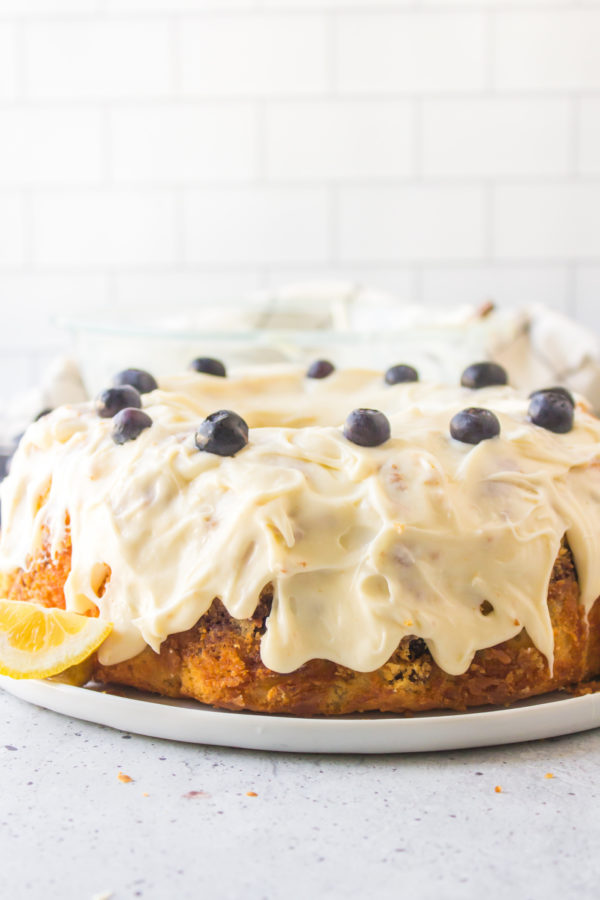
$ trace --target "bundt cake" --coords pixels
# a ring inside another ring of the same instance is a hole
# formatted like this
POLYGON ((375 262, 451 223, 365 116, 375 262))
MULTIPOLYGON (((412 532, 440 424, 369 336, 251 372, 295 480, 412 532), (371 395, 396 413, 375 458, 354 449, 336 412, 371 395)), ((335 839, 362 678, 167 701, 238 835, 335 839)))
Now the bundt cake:
POLYGON ((294 366, 259 368, 231 375, 215 360, 200 358, 189 372, 155 382, 149 374, 129 369, 94 402, 60 407, 32 424, 23 437, 2 490, 0 573, 3 596, 108 619, 114 628, 94 659, 93 680, 132 686, 171 697, 191 697, 216 707, 308 715, 378 710, 398 713, 505 703, 584 682, 600 674, 600 424, 583 400, 558 387, 526 397, 512 389, 501 366, 482 363, 469 367, 457 388, 423 383, 411 366, 395 365, 385 373, 356 369, 337 370, 323 359, 304 370, 294 366))

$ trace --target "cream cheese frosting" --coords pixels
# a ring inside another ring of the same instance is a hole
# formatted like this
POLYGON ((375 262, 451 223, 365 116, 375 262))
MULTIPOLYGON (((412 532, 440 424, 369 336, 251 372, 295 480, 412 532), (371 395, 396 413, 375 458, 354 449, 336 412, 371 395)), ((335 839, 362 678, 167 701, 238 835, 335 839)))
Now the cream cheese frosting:
POLYGON ((566 537, 575 558, 584 609, 589 611, 600 592, 600 424, 579 397, 572 432, 557 435, 527 422, 528 399, 506 386, 478 390, 418 383, 386 385, 379 371, 343 369, 322 380, 307 379, 299 367, 282 366, 244 372, 226 378, 190 373, 160 380, 160 389, 143 396, 143 407, 154 423, 135 440, 117 446, 111 438, 112 420, 99 418, 92 403, 63 406, 31 425, 21 443, 2 489, 3 534, 0 543, 0 571, 24 569, 49 532, 52 554, 58 553, 70 528, 72 562, 65 588, 66 609, 84 613, 96 607, 114 629, 98 654, 104 666, 128 659, 150 645, 156 652, 167 635, 191 628, 218 596, 234 618, 251 617, 263 587, 273 584, 273 604, 261 645, 262 662, 271 670, 288 673, 313 658, 328 659, 358 671, 372 671, 385 663, 405 635, 422 636, 441 669, 455 676, 466 671, 476 651, 512 638, 524 628, 552 666, 553 636, 547 604, 548 583, 562 540, 566 537), (249 444, 232 458, 198 451, 193 434, 204 417, 221 408, 235 409, 250 425, 249 444), (448 422, 456 412, 474 405, 492 410, 501 422, 501 436, 474 446, 451 439, 448 422), (351 409, 378 408, 389 417, 392 438, 377 448, 360 447, 343 437, 342 426, 351 409), (102 597, 98 588, 111 571, 102 597))

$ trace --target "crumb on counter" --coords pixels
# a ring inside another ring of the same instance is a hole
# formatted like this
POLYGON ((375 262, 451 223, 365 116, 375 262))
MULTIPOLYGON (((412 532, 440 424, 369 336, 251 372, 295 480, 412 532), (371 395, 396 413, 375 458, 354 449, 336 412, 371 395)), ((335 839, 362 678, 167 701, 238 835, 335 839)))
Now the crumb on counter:
POLYGON ((142 795, 144 797, 149 797, 149 793, 147 792, 143 792, 142 795))
POLYGON ((258 795, 256 792, 252 791, 247 791, 246 794, 246 796, 251 797, 258 797, 258 795))
POLYGON ((497 785, 496 785, 494 789, 496 793, 502 793, 502 789, 501 786, 497 785))
POLYGON ((555 777, 553 773, 549 772, 544 775, 545 779, 552 779, 555 777))
POLYGON ((120 782, 125 783, 129 783, 133 782, 133 779, 128 775, 122 772, 119 772, 117 777, 120 782))

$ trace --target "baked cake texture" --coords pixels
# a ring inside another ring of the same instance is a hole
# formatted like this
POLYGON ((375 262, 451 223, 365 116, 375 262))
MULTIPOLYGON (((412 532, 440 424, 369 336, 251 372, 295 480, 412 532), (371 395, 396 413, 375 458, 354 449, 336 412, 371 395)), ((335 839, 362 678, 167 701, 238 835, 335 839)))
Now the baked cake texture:
POLYGON ((28 428, 3 487, 3 529, 0 558, 4 596, 110 619, 114 629, 97 654, 93 678, 228 708, 309 715, 375 710, 401 712, 505 703, 581 683, 600 675, 600 554, 600 424, 582 399, 560 401, 557 391, 537 402, 502 384, 455 388, 385 379, 382 373, 360 370, 330 371, 309 379, 299 368, 282 366, 223 377, 196 371, 166 379, 139 399, 142 407, 113 415, 106 401, 59 408, 28 428), (233 421, 233 453, 221 455, 218 442, 233 421))

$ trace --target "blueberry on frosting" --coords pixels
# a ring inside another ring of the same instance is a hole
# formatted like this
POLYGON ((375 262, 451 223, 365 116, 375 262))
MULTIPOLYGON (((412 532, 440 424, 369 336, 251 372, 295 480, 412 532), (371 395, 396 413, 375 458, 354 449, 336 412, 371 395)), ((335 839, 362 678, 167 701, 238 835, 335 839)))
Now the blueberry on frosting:
POLYGON ((323 379, 330 375, 335 369, 334 365, 329 360, 315 360, 309 367, 306 373, 306 377, 316 379, 323 379))
POLYGON ((149 415, 138 408, 125 408, 116 414, 113 421, 113 426, 112 437, 115 443, 122 444, 134 440, 140 435, 142 431, 152 426, 153 422, 149 415))
POLYGON ((97 398, 95 402, 95 407, 99 416, 103 418, 111 418, 125 408, 136 408, 140 409, 142 405, 140 394, 135 388, 129 385, 122 385, 124 386, 110 388, 102 392, 97 398))
POLYGON ((233 456, 247 445, 249 429, 244 419, 235 412, 228 410, 220 410, 211 414, 200 424, 195 436, 195 443, 199 450, 225 457, 233 456))
POLYGON ((478 389, 490 386, 499 386, 506 385, 508 381, 506 370, 499 364, 492 362, 479 362, 468 366, 464 371, 461 378, 461 386, 473 389, 478 389))
POLYGON ((142 369, 134 368, 128 368, 116 374, 113 380, 113 385, 118 386, 129 385, 133 387, 141 394, 148 393, 158 388, 157 380, 148 372, 142 369))
POLYGON ((208 357, 200 357, 193 360, 190 364, 190 369, 199 373, 222 377, 226 377, 226 369, 223 363, 219 360, 208 357))
POLYGON ((468 408, 456 414, 452 419, 450 425, 450 432, 452 437, 460 442, 475 445, 482 441, 496 437, 500 434, 500 423, 495 414, 484 408, 468 408))
POLYGON ((365 447, 373 447, 381 445, 390 438, 390 422, 382 412, 372 409, 359 408, 352 411, 347 418, 343 430, 344 436, 353 443, 365 447))
POLYGON ((392 385, 400 383, 415 382, 419 381, 419 376, 417 370, 412 366, 404 364, 398 364, 390 367, 385 374, 385 383, 392 385))
POLYGON ((554 386, 556 387, 545 388, 534 391, 528 396, 531 401, 537 395, 553 393, 554 394, 558 394, 565 398, 574 409, 575 405, 575 401, 571 393, 565 388, 561 386, 554 386))
POLYGON ((528 412, 530 421, 534 424, 553 432, 563 434, 569 432, 573 428, 574 416, 574 407, 571 396, 565 396, 565 389, 555 390, 549 390, 536 392, 531 396, 528 412))

